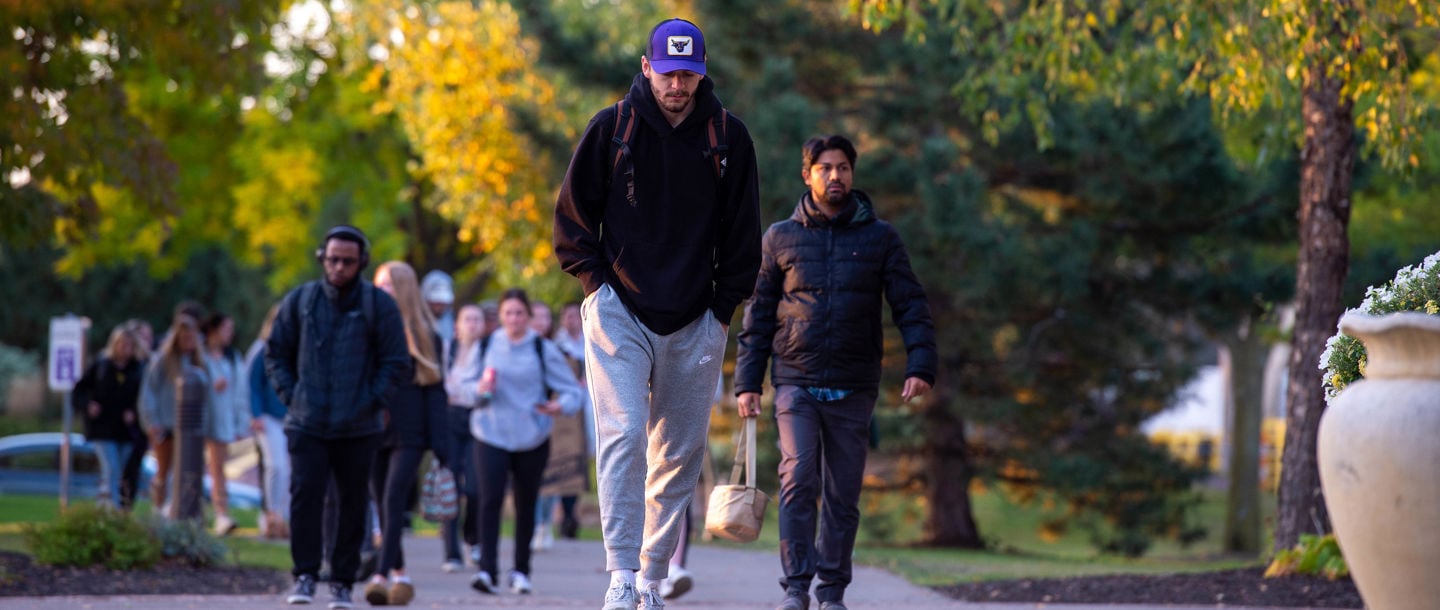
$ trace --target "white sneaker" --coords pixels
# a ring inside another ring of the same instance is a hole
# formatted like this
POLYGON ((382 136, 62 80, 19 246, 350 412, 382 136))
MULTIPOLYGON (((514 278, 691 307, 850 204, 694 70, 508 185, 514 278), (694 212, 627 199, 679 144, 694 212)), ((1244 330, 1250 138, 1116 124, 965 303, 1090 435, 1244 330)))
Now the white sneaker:
POLYGON ((537 525, 531 540, 531 550, 535 552, 544 551, 553 548, 554 544, 554 540, 552 528, 545 525, 537 525))
POLYGON ((216 517, 214 525, 214 531, 215 535, 221 537, 226 536, 236 529, 237 523, 227 515, 221 515, 216 517))
POLYGON ((513 594, 528 594, 532 593, 532 586, 528 576, 520 572, 511 570, 510 575, 510 589, 513 594))
POLYGON ((471 588, 481 593, 490 594, 494 594, 497 592, 494 580, 488 572, 482 571, 478 571, 472 578, 471 583, 471 588))
POLYGON ((677 599, 693 588, 693 575, 683 567, 671 565, 669 569, 669 575, 659 583, 658 590, 663 599, 677 599))
POLYGON ((456 573, 461 571, 464 569, 464 565, 458 560, 451 559, 444 562, 441 567, 442 571, 446 573, 456 573))

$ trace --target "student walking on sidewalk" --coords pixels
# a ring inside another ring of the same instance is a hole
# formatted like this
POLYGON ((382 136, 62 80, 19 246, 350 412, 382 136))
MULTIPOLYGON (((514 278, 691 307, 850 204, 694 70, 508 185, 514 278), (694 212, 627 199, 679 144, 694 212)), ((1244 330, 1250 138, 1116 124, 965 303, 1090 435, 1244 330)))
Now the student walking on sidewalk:
POLYGON ((411 372, 403 322, 394 299, 359 276, 369 261, 369 244, 361 230, 342 224, 328 231, 314 255, 323 268, 323 279, 307 283, 285 295, 264 354, 267 376, 287 410, 285 425, 292 470, 290 544, 295 584, 286 601, 293 604, 313 603, 322 556, 322 517, 328 485, 333 481, 338 493, 338 515, 334 545, 330 555, 332 608, 352 608, 351 590, 360 562, 360 548, 366 533, 367 481, 382 435, 381 413, 388 404, 396 385, 411 372))
POLYGON ((626 98, 592 118, 574 154, 556 202, 554 248, 563 268, 583 282, 587 378, 596 416, 598 497, 611 584, 605 595, 605 610, 664 607, 657 586, 665 579, 686 505, 698 478, 707 434, 713 381, 719 374, 733 311, 751 292, 759 262, 758 176, 753 144, 744 123, 724 109, 706 72, 706 44, 701 30, 688 20, 670 19, 655 25, 626 98))
POLYGON ((877 397, 883 355, 881 297, 888 301, 908 354, 901 400, 924 396, 934 383, 937 357, 933 326, 925 293, 912 270, 904 245, 891 225, 878 219, 869 196, 851 187, 857 151, 846 137, 831 136, 807 140, 802 149, 802 178, 807 186, 790 219, 772 225, 763 238, 763 259, 754 294, 746 310, 736 369, 736 388, 739 416, 756 417, 760 412, 760 396, 766 365, 773 360, 770 379, 776 390, 775 407, 781 448, 779 516, 781 584, 786 596, 777 610, 808 610, 812 579, 819 578, 815 593, 822 610, 845 610, 844 593, 851 580, 851 558, 860 516, 858 505, 868 446, 869 424, 877 397))
POLYGON ((435 330, 431 311, 422 299, 414 269, 404 262, 391 261, 380 265, 374 277, 375 286, 395 298, 403 321, 413 374, 398 383, 394 396, 385 411, 386 419, 384 438, 372 471, 371 492, 378 504, 383 533, 378 568, 364 589, 364 598, 372 605, 407 605, 415 596, 413 581, 406 573, 402 542, 408 499, 417 482, 419 466, 426 450, 431 451, 443 467, 450 461, 446 396, 441 358, 441 338, 435 330))
POLYGON ((465 402, 476 405, 471 416, 471 430, 476 441, 472 457, 477 472, 480 555, 480 566, 471 583, 473 588, 482 593, 495 593, 499 584, 498 547, 502 506, 508 486, 511 492, 515 517, 513 566, 509 574, 510 591, 520 594, 531 593, 531 538, 534 533, 535 507, 549 453, 549 442, 554 416, 575 414, 581 405, 580 388, 558 347, 530 328, 531 304, 524 290, 510 289, 502 294, 499 306, 501 328, 481 341, 473 367, 462 374, 460 388, 465 402))

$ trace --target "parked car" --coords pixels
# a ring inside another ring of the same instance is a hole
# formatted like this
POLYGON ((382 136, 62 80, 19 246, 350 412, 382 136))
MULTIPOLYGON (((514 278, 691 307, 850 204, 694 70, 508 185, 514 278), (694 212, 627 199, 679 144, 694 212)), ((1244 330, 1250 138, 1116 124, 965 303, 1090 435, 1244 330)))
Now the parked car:
MULTIPOLYGON (((60 489, 60 454, 63 434, 56 432, 21 434, 0 438, 0 495, 39 495, 58 496, 60 489)), ((98 493, 99 463, 94 448, 87 443, 83 435, 71 433, 71 472, 69 486, 69 498, 93 498, 98 493)), ((231 508, 261 508, 261 494, 256 486, 229 480, 226 485, 231 508)), ((140 489, 147 490, 157 468, 153 458, 147 455, 142 463, 140 489)), ((203 479, 205 499, 208 503, 211 478, 206 474, 203 479)))

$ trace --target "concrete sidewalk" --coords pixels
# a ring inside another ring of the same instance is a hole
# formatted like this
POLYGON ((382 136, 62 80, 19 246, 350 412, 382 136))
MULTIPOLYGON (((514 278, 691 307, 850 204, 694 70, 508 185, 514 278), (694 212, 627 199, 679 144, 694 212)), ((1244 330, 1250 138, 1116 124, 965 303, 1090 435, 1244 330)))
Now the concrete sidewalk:
MULTIPOLYGON (((405 544, 408 570, 416 585, 416 597, 410 607, 422 608, 501 607, 532 608, 599 608, 608 581, 602 545, 596 541, 557 540, 553 549, 535 554, 532 563, 533 595, 483 595, 469 589, 470 572, 447 574, 440 570, 442 555, 440 540, 432 537, 406 537, 405 544)), ((667 609, 696 608, 714 610, 760 610, 772 608, 781 601, 782 591, 776 581, 780 564, 775 553, 697 545, 691 549, 689 568, 695 575, 695 587, 680 599, 667 601, 667 609)), ((858 610, 880 608, 926 610, 958 609, 983 610, 1016 610, 1038 608, 1061 610, 1149 610, 1150 606, 1103 606, 1089 605, 961 603, 922 587, 915 586, 882 569, 856 566, 853 583, 846 593, 847 605, 858 610)), ((267 594, 250 596, 201 596, 193 595, 0 598, 0 608, 76 608, 102 610, 132 608, 152 610, 270 608, 304 608, 283 604, 283 595, 267 594)), ((329 599, 328 588, 322 585, 313 608, 324 608, 329 599)), ((501 555, 502 571, 507 570, 513 555, 505 543, 501 555)), ((1168 610, 1214 610, 1213 606, 1163 606, 1168 610)), ((356 608, 367 608, 357 584, 355 595, 356 608)))

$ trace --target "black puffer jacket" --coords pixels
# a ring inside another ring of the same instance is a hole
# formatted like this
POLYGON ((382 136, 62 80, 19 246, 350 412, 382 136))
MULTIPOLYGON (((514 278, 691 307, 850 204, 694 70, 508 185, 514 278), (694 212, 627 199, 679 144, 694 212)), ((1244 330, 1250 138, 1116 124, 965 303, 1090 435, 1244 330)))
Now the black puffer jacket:
POLYGON ((289 293, 279 308, 265 352, 266 371, 274 390, 288 409, 284 428, 324 438, 349 438, 382 433, 380 410, 388 405, 398 383, 412 372, 401 316, 392 297, 360 278, 342 290, 322 281, 313 281, 289 293))
POLYGON ((760 392, 766 363, 773 354, 772 384, 872 390, 879 384, 883 351, 881 295, 890 303, 893 318, 901 332, 907 352, 906 377, 917 377, 933 385, 937 361, 933 325, 924 291, 913 272, 904 246, 891 224, 878 220, 866 194, 854 189, 851 205, 834 219, 827 218, 805 194, 790 219, 772 225, 763 237, 761 269, 752 298, 745 311, 744 329, 739 337, 735 393, 760 392))

